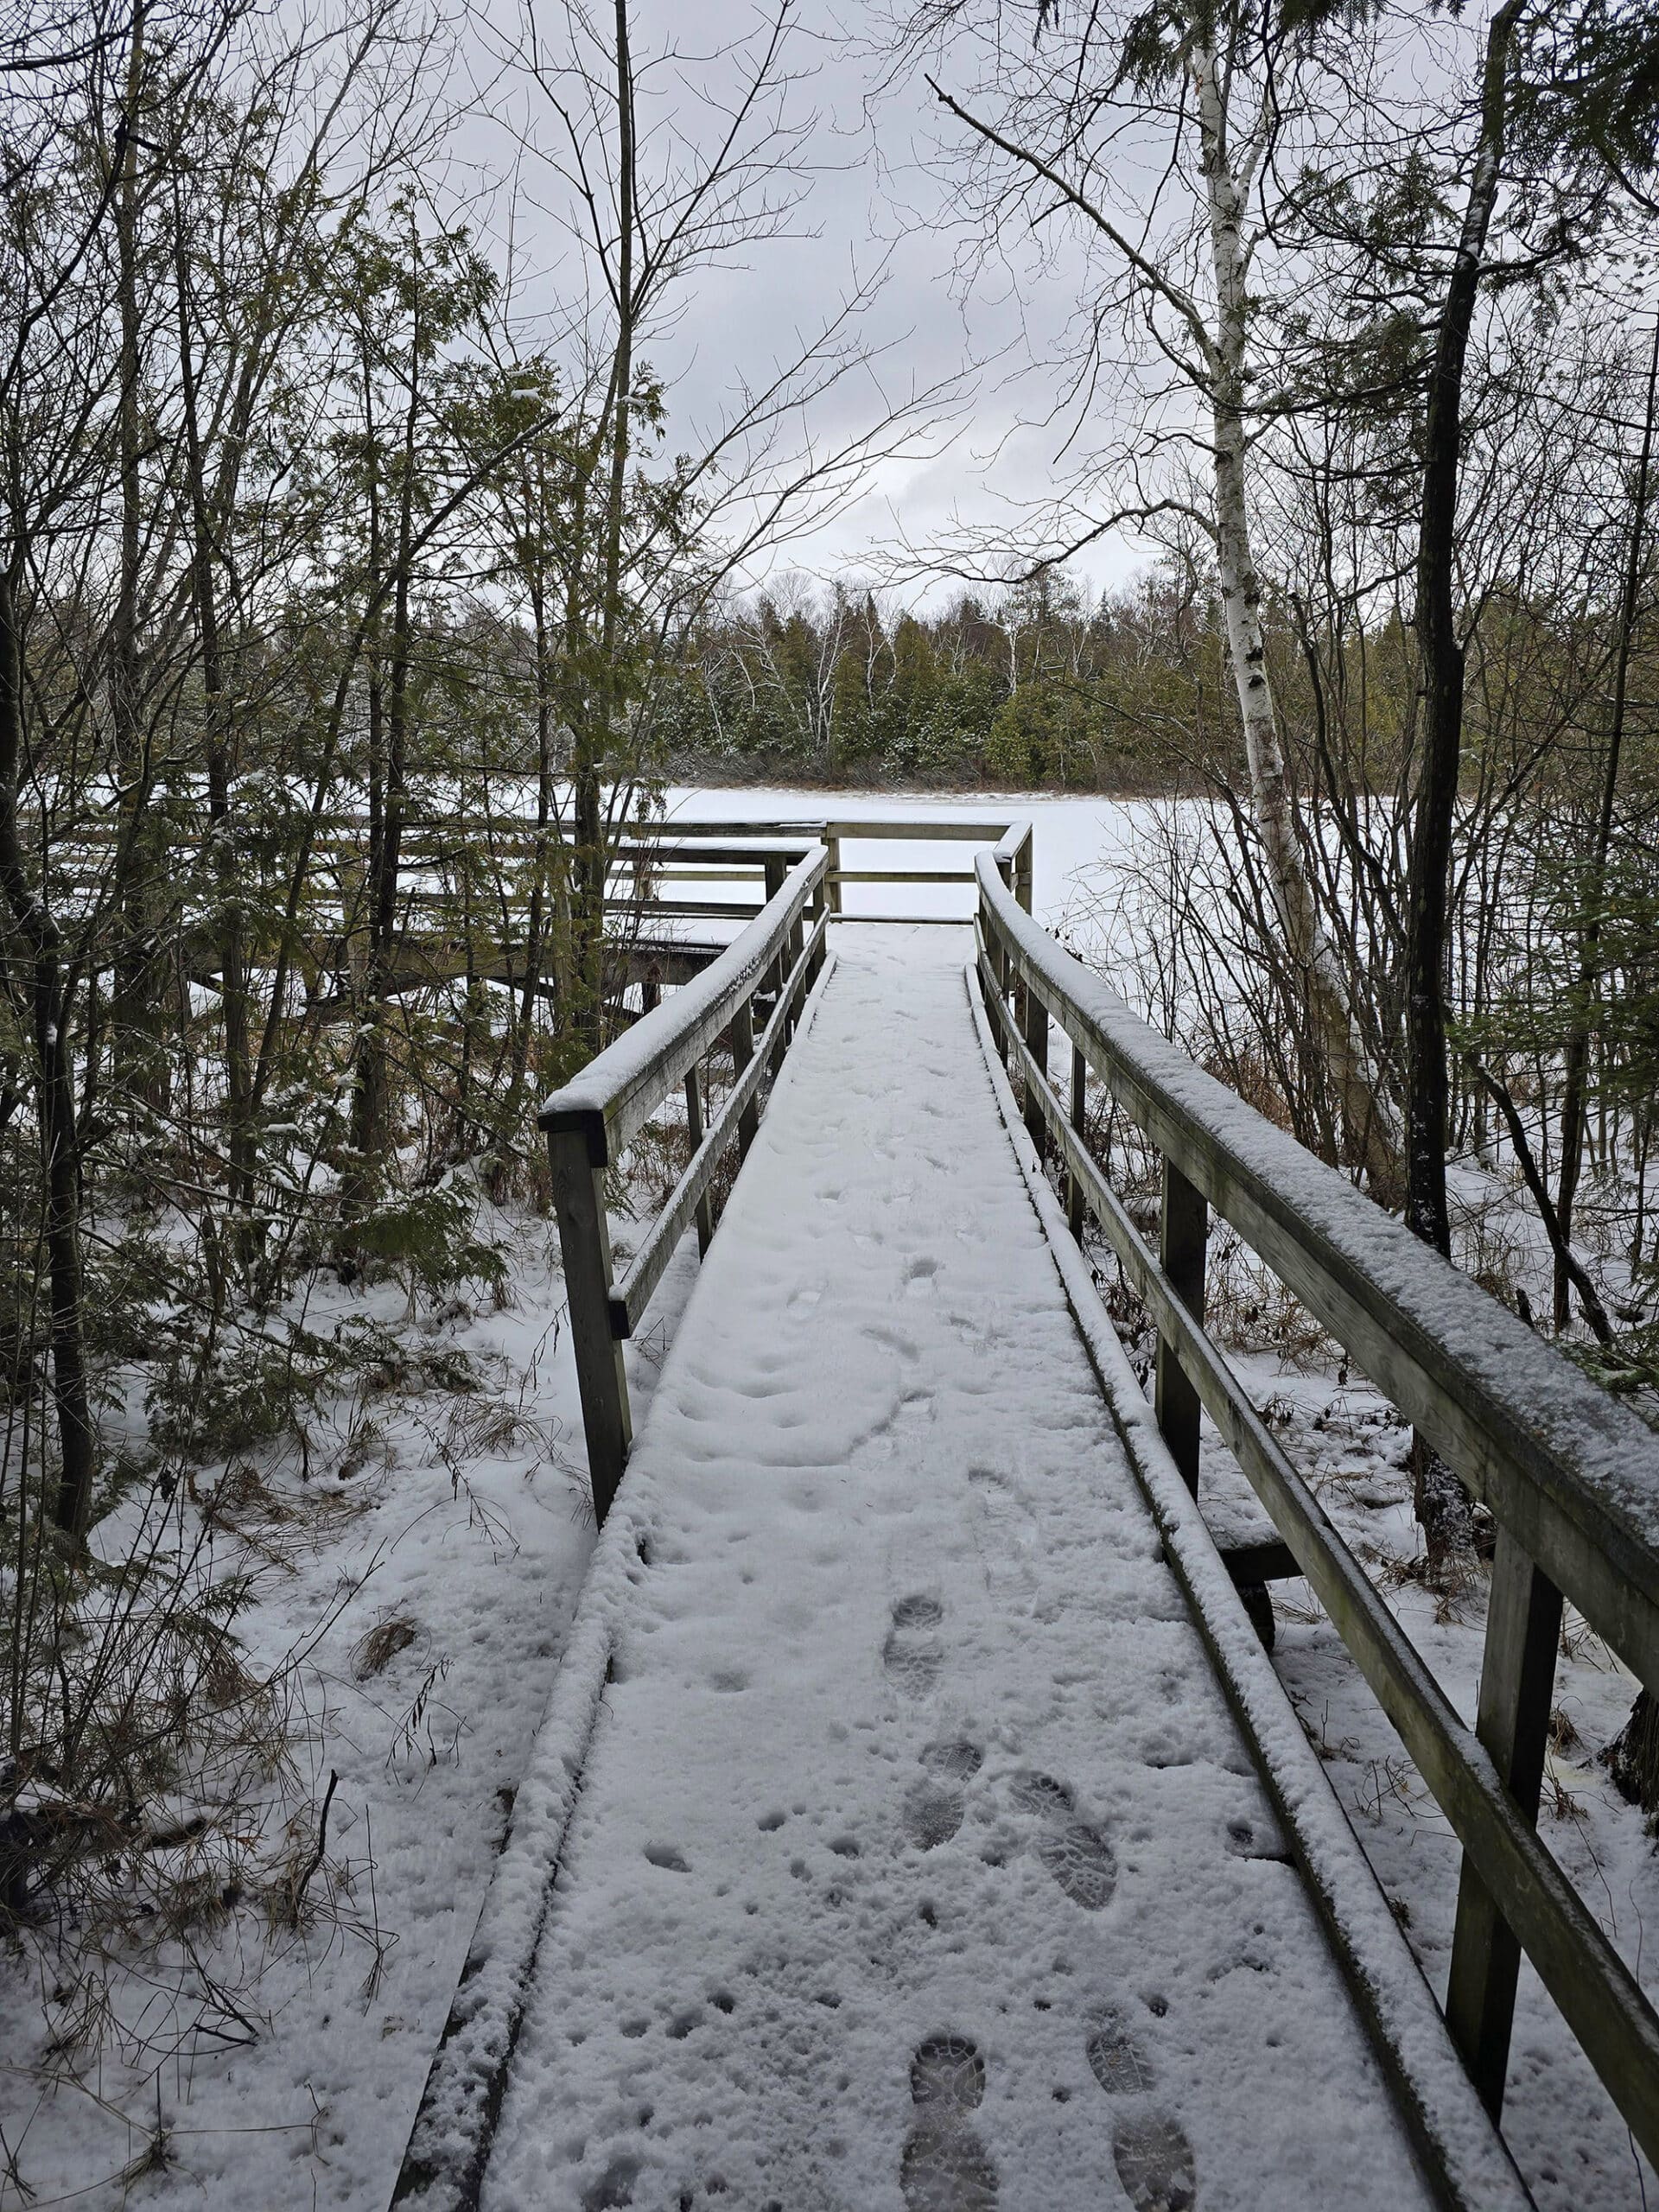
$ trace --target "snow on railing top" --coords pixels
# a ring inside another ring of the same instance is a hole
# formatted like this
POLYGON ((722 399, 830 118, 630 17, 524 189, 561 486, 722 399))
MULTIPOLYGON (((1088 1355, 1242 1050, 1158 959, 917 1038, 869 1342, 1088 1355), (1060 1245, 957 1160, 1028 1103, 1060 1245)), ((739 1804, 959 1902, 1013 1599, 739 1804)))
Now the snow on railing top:
POLYGON ((828 864, 828 852, 820 846, 795 865, 778 891, 737 938, 706 969, 634 1024, 543 1104, 537 1118, 545 1131, 582 1127, 588 1137, 590 1159, 601 1166, 624 1149, 672 1084, 703 1054, 753 989, 821 880, 828 864))
POLYGON ((1140 1020, 1120 995, 1024 912, 1004 886, 994 855, 981 854, 976 861, 982 899, 1017 968, 1151 1139, 1243 1235, 1503 1522, 1595 1628, 1649 1686, 1659 1687, 1659 1440, 1633 1411, 1590 1380, 1484 1290, 1140 1020))

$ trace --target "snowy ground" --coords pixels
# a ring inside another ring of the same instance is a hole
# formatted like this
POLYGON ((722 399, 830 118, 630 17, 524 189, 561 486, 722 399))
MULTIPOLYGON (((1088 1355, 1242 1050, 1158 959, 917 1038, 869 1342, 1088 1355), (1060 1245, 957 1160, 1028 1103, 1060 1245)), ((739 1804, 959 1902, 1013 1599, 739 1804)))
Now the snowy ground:
MULTIPOLYGON (((0 2206, 163 2204, 380 2208, 386 2201, 515 1789, 544 1707, 594 1537, 582 1475, 580 1412, 551 1224, 521 1228, 508 1306, 460 1305, 408 1325, 403 1292, 313 1288, 307 1319, 318 1330, 365 1315, 391 1329, 412 1363, 409 1383, 340 1402, 314 1444, 308 1480, 280 1452, 259 1452, 198 1477, 203 1503, 229 1478, 238 1500, 218 1542, 219 1569, 255 1571, 259 1592, 238 1624, 248 1669, 286 1675, 306 1850, 331 1773, 337 1774, 324 1861, 310 1885, 305 1927, 276 1932, 257 1898, 178 1940, 133 1941, 85 1969, 69 2013, 38 1955, 6 1964, 0 1986, 0 2124, 4 2143, 0 2206), (480 1387, 461 1393, 430 1387, 416 1362, 450 1369, 467 1357, 480 1387), (84 2010, 89 2039, 80 2047, 52 2048, 84 2010)), ((663 1348, 696 1272, 689 1254, 671 1268, 628 1358, 636 1406, 647 1405, 663 1348)), ((113 1555, 132 1507, 99 1531, 100 1546, 113 1555)))

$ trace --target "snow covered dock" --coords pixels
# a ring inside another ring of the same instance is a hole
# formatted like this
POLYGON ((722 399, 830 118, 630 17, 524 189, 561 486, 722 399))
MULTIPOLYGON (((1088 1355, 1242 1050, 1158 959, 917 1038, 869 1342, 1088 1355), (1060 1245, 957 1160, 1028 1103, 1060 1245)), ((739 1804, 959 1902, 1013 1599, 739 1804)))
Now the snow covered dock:
MULTIPOLYGON (((476 1955, 474 2072, 500 2053, 501 1947, 540 1931, 522 1987, 505 1993, 518 2032, 481 2183, 486 2209, 739 2206, 906 2212, 1402 2206, 1436 2201, 1173 1572, 1090 1360, 1003 1116, 967 995, 958 932, 842 930, 674 1343, 604 1536, 476 1955)), ((1494 2142, 1457 2114, 1490 2203, 1524 2201, 1494 2142)), ((441 2095, 416 2132, 420 2165, 442 2196, 447 2117, 441 2095)))

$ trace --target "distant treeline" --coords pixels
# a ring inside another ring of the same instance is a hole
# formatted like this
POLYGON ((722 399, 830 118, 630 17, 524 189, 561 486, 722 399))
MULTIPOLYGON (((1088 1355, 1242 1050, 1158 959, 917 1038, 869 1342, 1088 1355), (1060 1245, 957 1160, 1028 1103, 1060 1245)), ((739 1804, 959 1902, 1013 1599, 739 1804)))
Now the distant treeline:
POLYGON ((1163 790, 1190 778, 1194 754, 1236 745, 1237 709, 1220 689, 1225 674, 1209 612, 1160 571, 1127 589, 1094 600, 1059 576, 982 594, 964 593, 939 610, 913 613, 838 585, 816 594, 799 585, 723 610, 689 639, 658 728, 674 771, 728 780, 788 776, 816 782, 1118 791, 1163 790))
MULTIPOLYGON (((683 779, 1150 793, 1240 789, 1248 778, 1237 701, 1214 582, 1199 569, 1168 557, 1120 588, 1092 596, 1058 574, 912 613, 871 591, 790 581, 781 590, 723 606, 687 636, 640 715, 644 754, 683 779)), ((1575 773, 1595 741, 1583 694, 1596 691, 1609 616, 1599 600, 1530 591, 1522 581, 1490 591, 1484 624, 1472 637, 1466 718, 1466 780, 1500 772, 1513 795, 1575 773)), ((1332 753, 1342 755, 1338 785, 1389 792, 1409 772, 1421 707, 1421 671, 1408 619, 1396 607, 1371 626, 1318 624, 1297 598, 1274 596, 1268 608, 1267 658, 1275 699, 1310 793, 1332 780, 1332 753)), ((1628 734, 1630 770, 1651 766, 1652 717, 1642 710, 1628 734)), ((1633 702, 1659 691, 1645 639, 1637 642, 1630 692, 1633 702)))

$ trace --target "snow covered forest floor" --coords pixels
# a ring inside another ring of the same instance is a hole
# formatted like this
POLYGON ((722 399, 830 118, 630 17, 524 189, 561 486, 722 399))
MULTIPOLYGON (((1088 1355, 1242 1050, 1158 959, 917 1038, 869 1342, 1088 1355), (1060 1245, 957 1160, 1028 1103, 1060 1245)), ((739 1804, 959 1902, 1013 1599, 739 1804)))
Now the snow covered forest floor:
MULTIPOLYGON (((156 1902, 135 1898, 124 1926, 49 1929, 0 1968, 0 2206, 165 2202, 361 2207, 384 2203, 558 1659, 594 1536, 553 1224, 493 1213, 481 1226, 510 1262, 505 1299, 450 1297, 414 1313, 401 1286, 347 1291, 322 1274, 311 1285, 303 1319, 317 1334, 373 1327, 380 1353, 353 1390, 321 1405, 308 1424, 303 1459, 291 1437, 200 1469, 168 1502, 137 1485, 96 1532, 95 1548, 121 1557, 145 1512, 162 1523, 152 1541, 196 1558, 202 1589, 238 1590, 233 1630, 241 1678, 271 1685, 249 1758, 236 1767, 235 1836, 213 1820, 226 1777, 204 1771, 200 1802, 178 1807, 177 1835, 151 1852, 156 1902)), ((658 1362, 695 1273, 695 1248, 672 1268, 628 1362, 636 1406, 647 1406, 658 1362)))
MULTIPOLYGON (((51 1927, 0 1965, 0 2212, 68 2202, 380 2207, 385 2202, 566 1635, 594 1535, 582 1469, 581 1423, 552 1222, 486 1209, 480 1230, 507 1255, 506 1291, 417 1300, 397 1283, 348 1289, 319 1273, 304 1300, 311 1332, 378 1332, 350 1388, 314 1410, 300 1451, 293 1433, 199 1469, 167 1499, 133 1485, 99 1528, 94 1548, 120 1557, 148 1513, 154 1543, 188 1556, 203 1592, 236 1588, 235 1662, 241 1679, 270 1685, 248 1740, 226 1754, 151 1848, 156 1896, 98 1928, 51 1927), (201 1817, 233 1779, 238 1834, 201 1817)), ((1464 1713, 1472 1714, 1486 1600, 1484 1576, 1447 1597, 1421 1586, 1403 1424, 1281 1296, 1251 1304, 1247 1284, 1230 1297, 1232 1351, 1255 1397, 1464 1713)), ((1430 1980, 1443 1983, 1456 1891, 1456 1843, 1304 1583, 1275 1585, 1276 1664, 1430 1980)), ((1621 1800, 1596 1756, 1624 1723, 1635 1684, 1571 1614, 1563 1631, 1544 1811, 1549 1841, 1620 1951, 1655 1987, 1659 1863, 1639 1814, 1621 1800)), ((1539 2204, 1557 2212, 1603 2212, 1652 2202, 1656 2184, 1529 1970, 1524 1967, 1506 2131, 1539 2204)), ((1518 1183, 1503 1171, 1461 1166, 1455 1184, 1464 1234, 1547 1311, 1548 1258, 1518 1183)), ((1038 911, 1057 919, 1080 868, 1126 834, 1127 812, 1096 802, 1020 803, 1007 809, 1037 815, 1038 911)), ((688 1238, 627 1357, 637 1423, 697 1273, 688 1238)), ((697 812, 733 817, 824 811, 807 793, 697 794, 697 812)), ((1212 1449, 1207 1473, 1221 1492, 1241 1484, 1212 1449)), ((122 1414, 141 1446, 143 1404, 122 1414)), ((993 817, 999 803, 976 798, 965 810, 993 817)))

